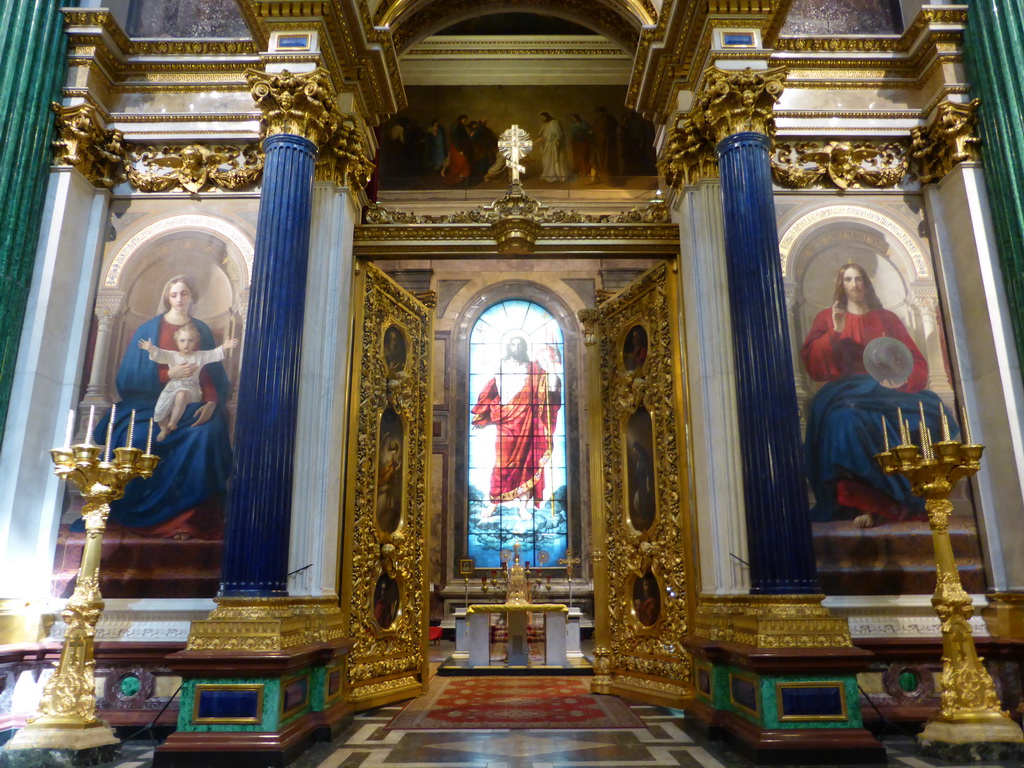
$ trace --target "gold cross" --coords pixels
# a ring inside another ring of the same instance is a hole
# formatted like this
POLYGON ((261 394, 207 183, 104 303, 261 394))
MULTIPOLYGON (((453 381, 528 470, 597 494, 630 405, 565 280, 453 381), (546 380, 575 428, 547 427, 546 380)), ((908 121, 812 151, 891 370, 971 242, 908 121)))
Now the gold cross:
POLYGON ((528 133, 517 125, 513 125, 501 134, 498 143, 498 147, 508 164, 511 170, 513 184, 519 184, 519 174, 525 172, 525 168, 520 162, 533 148, 532 141, 528 133))
POLYGON ((571 581, 572 577, 573 566, 581 563, 581 560, 577 557, 573 557, 572 549, 567 549, 565 558, 557 561, 559 565, 565 565, 568 579, 571 581))

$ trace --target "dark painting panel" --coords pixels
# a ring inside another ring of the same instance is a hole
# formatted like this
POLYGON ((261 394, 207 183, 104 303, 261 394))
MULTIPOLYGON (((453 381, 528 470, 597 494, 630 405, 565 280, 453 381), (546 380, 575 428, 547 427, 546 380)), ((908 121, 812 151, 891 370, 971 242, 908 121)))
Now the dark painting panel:
POLYGON ((403 464, 405 433, 404 426, 401 419, 395 410, 389 407, 381 414, 380 437, 378 447, 378 461, 376 511, 376 518, 381 530, 387 533, 393 533, 401 524, 403 489, 403 464))
POLYGON ((652 526, 656 515, 656 500, 654 466, 653 426, 650 413, 641 405, 629 418, 626 429, 627 451, 627 506, 630 524, 639 532, 645 532, 652 526))
POLYGON ((409 106, 380 128, 379 180, 381 189, 450 189, 485 188, 504 189, 510 181, 509 168, 497 148, 500 134, 514 124, 529 132, 534 147, 524 161, 523 187, 537 189, 552 188, 605 189, 609 188, 656 189, 657 179, 653 123, 622 107, 627 92, 624 86, 421 86, 407 88, 409 106))

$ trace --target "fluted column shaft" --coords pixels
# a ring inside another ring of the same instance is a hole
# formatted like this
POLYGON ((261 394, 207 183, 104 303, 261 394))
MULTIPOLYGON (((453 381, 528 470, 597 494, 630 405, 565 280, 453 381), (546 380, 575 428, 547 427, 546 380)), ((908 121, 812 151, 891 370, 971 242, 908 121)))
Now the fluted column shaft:
POLYGON ((818 587, 809 520, 797 402, 794 382, 769 161, 769 139, 764 133, 745 131, 726 136, 717 145, 724 215, 725 242, 737 388, 737 397, 752 594, 817 593, 818 587))
POLYGON ((240 381, 235 436, 233 480, 229 490, 226 539, 222 573, 221 595, 228 597, 286 596, 289 540, 300 365, 316 145, 304 137, 281 132, 264 139, 265 164, 240 381))
POLYGON ((0 143, 0 188, 4 202, 4 215, 0 219, 0 440, 4 433, 9 400, 41 225, 44 219, 44 206, 54 127, 50 104, 59 99, 61 82, 65 69, 66 40, 59 3, 52 0, 14 0, 5 4, 0 24, 0 113, 4 120, 3 139, 0 143))

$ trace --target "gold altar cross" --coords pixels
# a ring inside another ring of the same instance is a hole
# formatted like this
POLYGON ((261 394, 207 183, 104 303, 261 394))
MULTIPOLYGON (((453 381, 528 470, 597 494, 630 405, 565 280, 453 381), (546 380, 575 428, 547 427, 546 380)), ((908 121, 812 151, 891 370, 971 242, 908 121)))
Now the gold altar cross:
POLYGON ((565 565, 568 578, 571 582, 573 570, 573 566, 582 563, 579 557, 573 557, 572 549, 567 549, 565 558, 557 561, 559 565, 565 565))
POLYGON ((525 172, 525 168, 520 162, 533 148, 532 141, 528 133, 517 125, 513 125, 501 134, 498 143, 498 147, 511 170, 513 184, 518 184, 520 180, 519 174, 525 172))

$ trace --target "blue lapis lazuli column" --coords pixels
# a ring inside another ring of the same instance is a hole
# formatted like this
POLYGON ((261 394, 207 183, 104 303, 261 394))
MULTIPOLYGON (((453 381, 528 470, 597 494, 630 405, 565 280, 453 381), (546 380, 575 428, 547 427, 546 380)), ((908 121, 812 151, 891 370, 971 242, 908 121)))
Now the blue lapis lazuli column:
POLYGON ((287 572, 300 365, 316 145, 302 136, 278 133, 264 140, 265 161, 241 372, 239 378, 232 481, 229 491, 221 595, 227 597, 266 597, 287 595, 287 572))
POLYGON ((743 132, 730 135, 717 144, 724 214, 725 241, 736 372, 740 435, 752 594, 802 594, 819 592, 810 527, 798 411, 786 314, 775 210, 772 191, 768 136, 755 132, 743 132))

